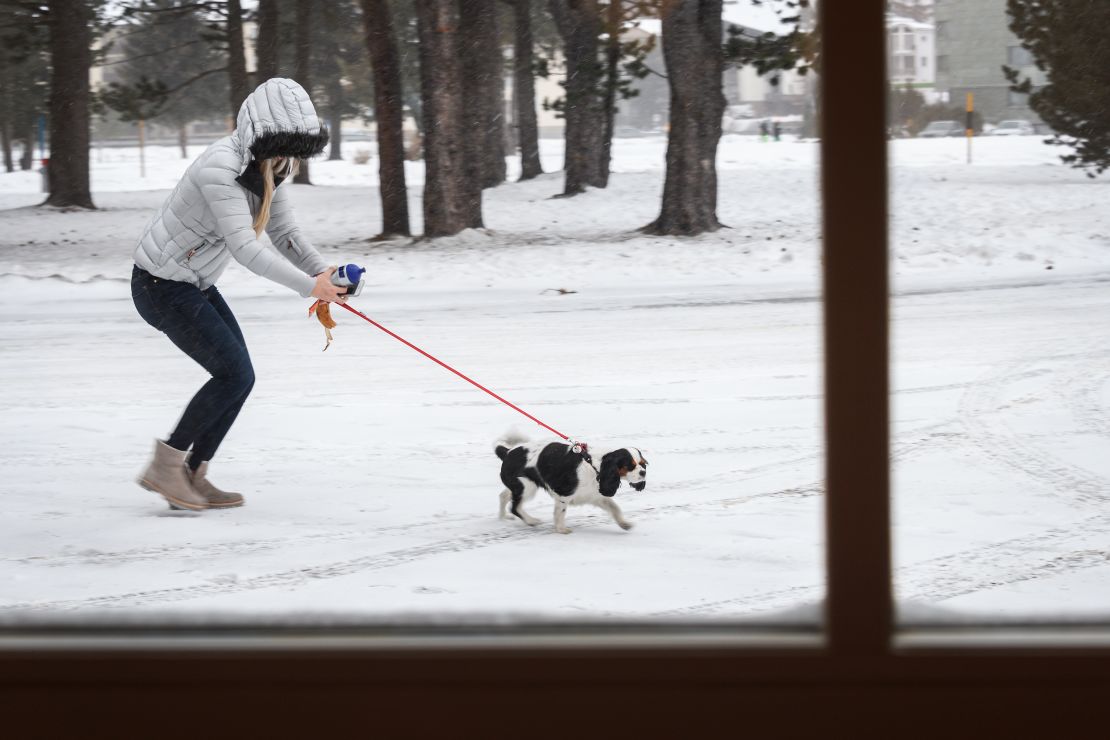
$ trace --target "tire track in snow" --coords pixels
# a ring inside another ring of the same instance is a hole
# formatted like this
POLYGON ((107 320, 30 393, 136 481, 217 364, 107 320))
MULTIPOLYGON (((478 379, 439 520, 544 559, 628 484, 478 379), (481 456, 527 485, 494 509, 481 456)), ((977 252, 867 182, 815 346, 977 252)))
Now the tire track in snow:
POLYGON ((325 544, 347 541, 360 541, 380 535, 411 532, 483 519, 482 515, 464 515, 449 517, 437 516, 434 521, 424 521, 378 527, 368 530, 333 532, 323 532, 293 537, 280 537, 195 544, 180 544, 155 546, 116 551, 85 550, 77 552, 50 556, 28 556, 16 558, 0 558, 0 563, 13 563, 54 568, 79 565, 110 565, 185 557, 191 558, 247 555, 291 546, 325 544))
POLYGON ((471 550, 508 541, 514 541, 545 534, 547 530, 532 528, 502 530, 472 535, 334 562, 279 571, 246 579, 229 582, 224 580, 178 587, 144 590, 121 594, 46 602, 29 602, 0 606, 0 611, 37 610, 65 611, 83 608, 129 608, 196 598, 285 586, 403 565, 431 556, 471 550))
MULTIPOLYGON (((899 600, 926 602, 933 605, 963 595, 1037 579, 1057 576, 1062 573, 1110 564, 1110 548, 1090 548, 1089 541, 1098 536, 1110 538, 1110 519, 1100 516, 1087 519, 1070 526, 1055 528, 989 545, 961 551, 896 568, 893 574, 899 600), (975 571, 969 571, 969 563, 974 563, 975 571)), ((824 594, 823 586, 808 584, 767 591, 654 612, 646 616, 658 618, 727 613, 732 616, 782 609, 820 600, 824 594)))
MULTIPOLYGON (((1016 470, 1028 477, 1046 484, 1055 492, 1074 492, 1073 500, 1103 508, 1110 499, 1110 481, 1097 474, 1059 459, 1028 443, 1023 436, 1010 430, 1000 413, 1005 409, 997 397, 998 386, 993 383, 970 387, 960 404, 960 417, 968 432, 968 437, 984 458, 1016 470)), ((1018 367, 1028 366, 1033 362, 1022 362, 1011 365, 1011 376, 1018 367)))
POLYGON ((1110 381, 1110 362, 1104 360, 1099 366, 1079 368, 1072 376, 1072 392, 1068 397, 1070 410, 1079 422, 1084 431, 1102 436, 1110 439, 1110 408, 1103 406, 1103 390, 1110 381))
MULTIPOLYGON (((1073 525, 1051 529, 897 568, 894 576, 900 599, 934 603, 979 591, 1058 575, 1062 573, 1110 564, 1110 548, 1089 548, 1092 538, 1110 539, 1110 520, 1101 514, 1073 525), (975 563, 975 572, 968 572, 968 563, 975 563)), ((1046 369, 1021 370, 1032 363, 1014 363, 1008 372, 994 373, 982 382, 970 385, 960 406, 963 425, 972 433, 956 435, 972 442, 984 456, 1052 486, 1054 490, 1078 490, 1085 502, 1105 504, 1110 492, 1105 480, 1083 469, 1058 461, 1023 441, 1000 420, 992 420, 1001 411, 996 393, 1004 383, 1051 373, 1046 369)), ((797 586, 657 612, 649 616, 668 617, 721 613, 748 613, 779 609, 822 598, 823 588, 812 584, 797 586)), ((1093 418, 1096 431, 1104 431, 1105 416, 1092 410, 1091 402, 1105 382, 1105 376, 1080 367, 1074 379, 1070 373, 1053 381, 1052 388, 1067 394, 1066 401, 1088 425, 1093 418)), ((1074 357, 1087 359, 1104 353, 1083 352, 1074 357)))
POLYGON ((927 560, 898 569, 901 598, 934 603, 983 590, 1058 575, 1065 572, 1110 564, 1110 547, 1090 548, 1092 540, 1110 541, 1110 520, 1103 516, 1097 516, 1063 527, 1052 528, 1035 534, 1014 538, 987 546, 927 560), (974 571, 968 572, 973 563, 974 571))

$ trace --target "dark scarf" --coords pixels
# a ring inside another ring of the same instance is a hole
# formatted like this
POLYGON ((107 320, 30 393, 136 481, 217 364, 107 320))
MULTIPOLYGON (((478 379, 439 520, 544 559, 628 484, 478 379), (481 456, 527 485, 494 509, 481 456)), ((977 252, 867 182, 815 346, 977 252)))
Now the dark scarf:
MULTIPOLYGON (((242 174, 237 177, 236 181, 244 188, 255 195, 260 198, 264 198, 264 180, 260 168, 260 164, 258 160, 252 160, 242 174)), ((275 189, 285 178, 275 174, 274 179, 275 189)))

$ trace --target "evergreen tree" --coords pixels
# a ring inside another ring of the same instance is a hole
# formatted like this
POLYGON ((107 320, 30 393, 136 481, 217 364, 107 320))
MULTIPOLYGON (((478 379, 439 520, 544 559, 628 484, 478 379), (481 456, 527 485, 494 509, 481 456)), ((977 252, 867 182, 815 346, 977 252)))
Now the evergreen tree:
POLYGON ((118 0, 124 18, 141 17, 145 15, 168 16, 194 14, 203 20, 204 29, 198 32, 199 37, 210 44, 219 54, 222 64, 217 70, 202 70, 201 75, 213 74, 217 71, 226 72, 229 119, 233 125, 242 103, 251 91, 250 81, 246 69, 243 23, 244 17, 241 0, 196 0, 192 2, 172 3, 153 2, 149 0, 118 0))
POLYGON ((616 115, 618 111, 618 100, 626 100, 638 95, 639 90, 634 87, 634 82, 647 76, 649 72, 644 62, 655 46, 655 36, 649 36, 645 39, 625 38, 627 31, 637 28, 639 18, 654 10, 655 0, 608 0, 602 11, 604 16, 605 68, 602 93, 605 117, 605 128, 603 136, 601 155, 601 169, 607 183, 610 171, 612 142, 616 115))
POLYGON ((493 187, 505 181, 506 175, 504 136, 505 109, 504 96, 505 64, 498 24, 498 0, 459 0, 459 30, 463 92, 467 102, 464 112, 464 124, 466 132, 467 168, 473 175, 467 177, 479 188, 493 187))
POLYGON ((424 143, 425 179, 423 204, 425 237, 435 237, 455 234, 467 228, 483 227, 480 181, 474 181, 475 173, 468 172, 464 109, 467 102, 464 98, 461 67, 463 58, 459 33, 459 9, 457 0, 419 0, 415 5, 419 38, 422 102, 425 139, 424 143))
POLYGON ((513 123, 521 156, 521 171, 520 180, 528 180, 543 173, 539 153, 537 116, 535 106, 535 49, 533 25, 533 14, 536 8, 530 0, 504 0, 512 10, 511 26, 513 30, 514 119, 513 123))
POLYGON ((38 121, 47 114, 47 102, 49 98, 49 38, 41 10, 31 5, 19 3, 2 3, 0 7, 0 137, 5 168, 10 172, 17 166, 13 150, 16 143, 22 144, 22 151, 18 164, 23 170, 32 169, 38 121))
POLYGON ((377 125, 377 141, 379 157, 379 191, 382 207, 382 225, 381 238, 410 235, 410 230, 404 162, 403 119, 403 94, 398 46, 394 30, 393 16, 387 0, 362 0, 365 39, 373 77, 374 113, 377 125))
POLYGON ((725 100, 722 88, 724 53, 722 43, 722 0, 664 0, 661 13, 664 55, 670 87, 670 123, 666 161, 666 173, 660 215, 641 230, 656 235, 694 235, 721 228, 716 212, 717 202, 716 150, 720 139, 725 100))
POLYGON ((108 69, 114 78, 100 94, 100 99, 109 108, 119 113, 122 120, 158 122, 177 130, 182 158, 187 157, 187 125, 193 121, 221 115, 225 110, 227 79, 223 72, 221 54, 204 39, 205 23, 189 0, 152 0, 147 7, 162 11, 180 10, 176 12, 145 13, 133 16, 117 44, 125 58, 108 69))
POLYGON ((322 116, 327 119, 330 131, 329 160, 342 160, 342 121, 364 114, 372 104, 372 89, 368 80, 369 64, 364 34, 362 12, 356 0, 337 0, 320 6, 320 16, 313 46, 313 77, 319 80, 314 97, 322 116))
POLYGON ((584 192, 586 187, 606 187, 608 174, 602 171, 602 156, 606 117, 603 99, 603 67, 599 54, 600 42, 603 26, 599 0, 549 0, 548 8, 564 41, 564 55, 566 67, 566 79, 563 85, 567 93, 561 109, 565 119, 564 196, 571 196, 584 192))
MULTIPOLYGON (((728 37, 725 46, 725 65, 741 67, 752 65, 760 75, 770 74, 770 82, 777 86, 782 71, 794 71, 803 76, 820 71, 820 34, 813 16, 813 0, 749 0, 754 5, 769 6, 783 23, 791 28, 788 32, 780 34, 770 32, 750 36, 747 30, 735 25, 729 25, 727 31, 728 37)), ((815 139, 819 134, 817 97, 821 86, 813 85, 813 96, 807 96, 802 136, 815 139)))
POLYGON ((1110 86, 1106 82, 1106 70, 1110 69, 1110 39, 1106 36, 1110 25, 1110 3, 1103 0, 1008 0, 1010 27, 1033 57, 1036 67, 1047 74, 1048 82, 1043 87, 1035 88, 1029 78, 1022 78, 1019 70, 1004 66, 1003 70, 1013 91, 1028 94, 1030 108, 1056 132, 1048 143, 1072 147, 1073 151, 1060 157, 1064 162, 1085 170, 1091 178, 1110 168, 1110 86))
POLYGON ((256 73, 255 86, 278 75, 280 6, 277 0, 259 0, 255 16, 258 24, 258 32, 256 42, 256 73))

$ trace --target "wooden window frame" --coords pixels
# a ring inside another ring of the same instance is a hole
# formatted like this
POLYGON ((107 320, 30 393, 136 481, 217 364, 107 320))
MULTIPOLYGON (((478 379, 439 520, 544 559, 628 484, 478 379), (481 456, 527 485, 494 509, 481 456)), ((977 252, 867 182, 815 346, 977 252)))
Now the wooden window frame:
POLYGON ((701 626, 677 630, 659 627, 617 632, 562 624, 525 630, 367 634, 354 630, 260 630, 238 634, 134 631, 78 637, 20 634, 0 638, 0 727, 7 737, 268 736, 474 737, 488 730, 657 737, 720 737, 755 732, 836 736, 1070 736, 1110 716, 1110 630, 1098 626, 1077 630, 948 630, 898 632, 893 617, 889 486, 886 95, 884 1, 824 2, 819 7, 822 35, 822 158, 827 458, 827 597, 822 634, 701 626))

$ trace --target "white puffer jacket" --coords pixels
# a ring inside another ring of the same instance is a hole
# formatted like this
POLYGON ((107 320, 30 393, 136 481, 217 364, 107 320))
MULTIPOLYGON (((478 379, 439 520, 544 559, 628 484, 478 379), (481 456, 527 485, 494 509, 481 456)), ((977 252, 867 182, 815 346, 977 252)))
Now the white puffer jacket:
POLYGON ((135 264, 160 278, 191 283, 204 290, 215 283, 232 257, 253 272, 293 289, 305 298, 309 296, 316 283, 311 276, 328 268, 328 264, 297 228, 286 188, 276 188, 271 204, 271 215, 266 231, 275 248, 258 241, 251 225, 262 199, 237 181, 252 161, 277 156, 307 158, 319 153, 327 143, 328 133, 320 121, 305 90, 292 79, 274 78, 265 82, 246 98, 238 115, 236 132, 210 145, 191 166, 147 226, 134 253, 135 264))

